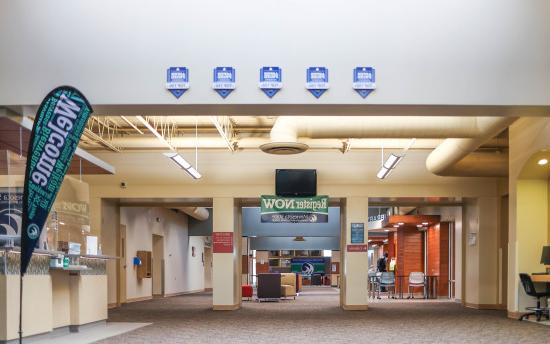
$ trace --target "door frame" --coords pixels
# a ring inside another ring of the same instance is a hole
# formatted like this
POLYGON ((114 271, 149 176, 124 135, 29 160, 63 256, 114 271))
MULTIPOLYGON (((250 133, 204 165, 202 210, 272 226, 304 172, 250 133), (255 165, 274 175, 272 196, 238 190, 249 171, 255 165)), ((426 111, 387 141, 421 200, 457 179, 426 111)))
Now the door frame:
POLYGON ((118 228, 117 235, 117 256, 119 257, 117 267, 117 305, 119 306, 122 304, 127 302, 127 239, 126 233, 127 235, 126 225, 120 224, 118 228))

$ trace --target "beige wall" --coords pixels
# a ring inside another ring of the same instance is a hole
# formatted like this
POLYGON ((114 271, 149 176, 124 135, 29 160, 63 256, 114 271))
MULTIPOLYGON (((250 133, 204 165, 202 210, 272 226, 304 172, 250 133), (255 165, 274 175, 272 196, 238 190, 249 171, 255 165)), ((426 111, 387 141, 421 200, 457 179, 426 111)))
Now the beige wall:
MULTIPOLYGON (((53 321, 52 316, 52 283, 50 275, 26 275, 24 278, 23 319, 23 335, 28 336, 48 332, 52 330, 53 321)), ((18 337, 19 303, 19 275, 0 275, 0 311, 0 340, 11 340, 18 337)))
POLYGON ((475 199, 465 199, 463 222, 464 220, 465 241, 464 302, 467 306, 485 308, 498 308, 499 283, 498 282, 498 253, 499 209, 499 197, 483 197, 475 199), (470 238, 475 235, 475 244, 470 244, 470 238))
POLYGON ((54 270, 50 272, 52 283, 52 298, 53 320, 53 328, 57 328, 70 325, 71 323, 71 295, 70 276, 67 271, 54 270))
POLYGON ((240 212, 235 202, 235 198, 229 197, 213 198, 213 232, 233 232, 233 253, 213 253, 213 306, 215 310, 230 310, 239 308, 241 304, 241 265, 240 267, 242 245, 240 225, 240 212))
POLYGON ((165 270, 164 279, 166 295, 204 290, 204 268, 201 258, 204 247, 204 237, 189 237, 188 232, 188 219, 187 215, 163 208, 123 207, 120 211, 120 222, 126 226, 127 276, 127 297, 129 301, 152 297, 152 278, 137 279, 137 269, 133 265, 132 261, 138 250, 152 251, 152 234, 163 236, 164 241, 164 252, 165 270), (192 247, 195 247, 195 257, 192 256, 192 247))
MULTIPOLYGON (((368 252, 347 252, 346 245, 351 244, 351 223, 364 223, 366 229, 368 222, 368 197, 348 197, 345 202, 346 206, 344 211, 345 223, 341 242, 343 259, 342 264, 345 272, 342 276, 342 306, 344 309, 357 310, 367 309, 368 297, 367 287, 368 275, 368 252)), ((365 229, 365 245, 368 240, 368 233, 365 229)))
POLYGON ((81 325, 108 319, 107 309, 107 275, 70 275, 71 297, 71 325, 81 325))
MULTIPOLYGON (((120 224, 120 213, 119 206, 116 200, 101 200, 101 228, 100 226, 101 235, 100 242, 102 246, 102 254, 114 257, 118 256, 117 251, 117 234, 120 224)), ((109 305, 113 305, 117 303, 117 270, 118 260, 108 260, 107 263, 108 289, 108 301, 109 305)))

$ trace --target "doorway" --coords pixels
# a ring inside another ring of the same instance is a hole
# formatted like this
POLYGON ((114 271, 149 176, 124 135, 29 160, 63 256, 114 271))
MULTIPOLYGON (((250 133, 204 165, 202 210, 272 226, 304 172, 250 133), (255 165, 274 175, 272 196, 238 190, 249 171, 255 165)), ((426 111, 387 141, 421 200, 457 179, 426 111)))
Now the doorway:
POLYGON ((118 304, 122 304, 127 302, 127 293, 126 280, 127 272, 126 241, 126 225, 120 225, 117 237, 117 255, 121 258, 118 260, 117 271, 117 276, 118 284, 117 296, 118 304))
POLYGON ((160 235, 153 234, 152 237, 152 289, 153 297, 164 297, 164 237, 160 235))
POLYGON ((205 246, 204 249, 204 255, 203 259, 204 269, 204 287, 205 291, 212 291, 212 248, 210 247, 205 246))

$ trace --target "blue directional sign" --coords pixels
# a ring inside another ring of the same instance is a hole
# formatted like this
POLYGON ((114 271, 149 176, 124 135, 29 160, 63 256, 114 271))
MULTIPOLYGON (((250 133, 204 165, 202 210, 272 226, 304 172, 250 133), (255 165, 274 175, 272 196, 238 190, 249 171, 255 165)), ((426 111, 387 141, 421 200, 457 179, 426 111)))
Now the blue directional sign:
POLYGON ((352 87, 365 99, 376 87, 375 82, 375 69, 372 67, 356 67, 353 72, 353 83, 352 87))
POLYGON ((325 67, 308 67, 306 75, 306 87, 317 99, 329 88, 328 77, 328 69, 325 67))
POLYGON ((181 97, 189 87, 189 70, 185 67, 171 67, 167 69, 166 88, 177 98, 181 97))
POLYGON ((282 71, 280 67, 262 67, 260 70, 260 78, 259 87, 268 97, 272 98, 282 87, 282 71))
POLYGON ((221 97, 225 98, 236 88, 235 77, 235 69, 232 67, 215 67, 213 73, 213 82, 212 87, 221 97))

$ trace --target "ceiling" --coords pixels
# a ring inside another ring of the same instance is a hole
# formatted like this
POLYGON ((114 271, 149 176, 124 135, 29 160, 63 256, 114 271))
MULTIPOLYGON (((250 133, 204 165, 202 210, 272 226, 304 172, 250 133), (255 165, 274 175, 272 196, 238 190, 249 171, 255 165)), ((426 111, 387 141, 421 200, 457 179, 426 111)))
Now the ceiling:
MULTIPOLYGON (((128 185, 137 184, 170 184, 174 185, 197 184, 273 184, 275 168, 317 168, 319 184, 361 184, 384 183, 448 183, 461 180, 476 181, 478 178, 439 177, 432 174, 425 168, 425 161, 429 151, 410 151, 388 180, 380 181, 375 177, 380 165, 380 151, 353 151, 343 154, 337 151, 317 151, 311 150, 298 155, 278 156, 266 154, 258 150, 248 150, 231 153, 227 150, 198 150, 198 169, 204 178, 195 180, 160 152, 94 152, 97 157, 113 165, 117 172, 115 176, 86 176, 85 180, 92 183, 117 185, 124 180, 128 185)), ((179 151, 191 164, 195 165, 194 150, 179 151)))

